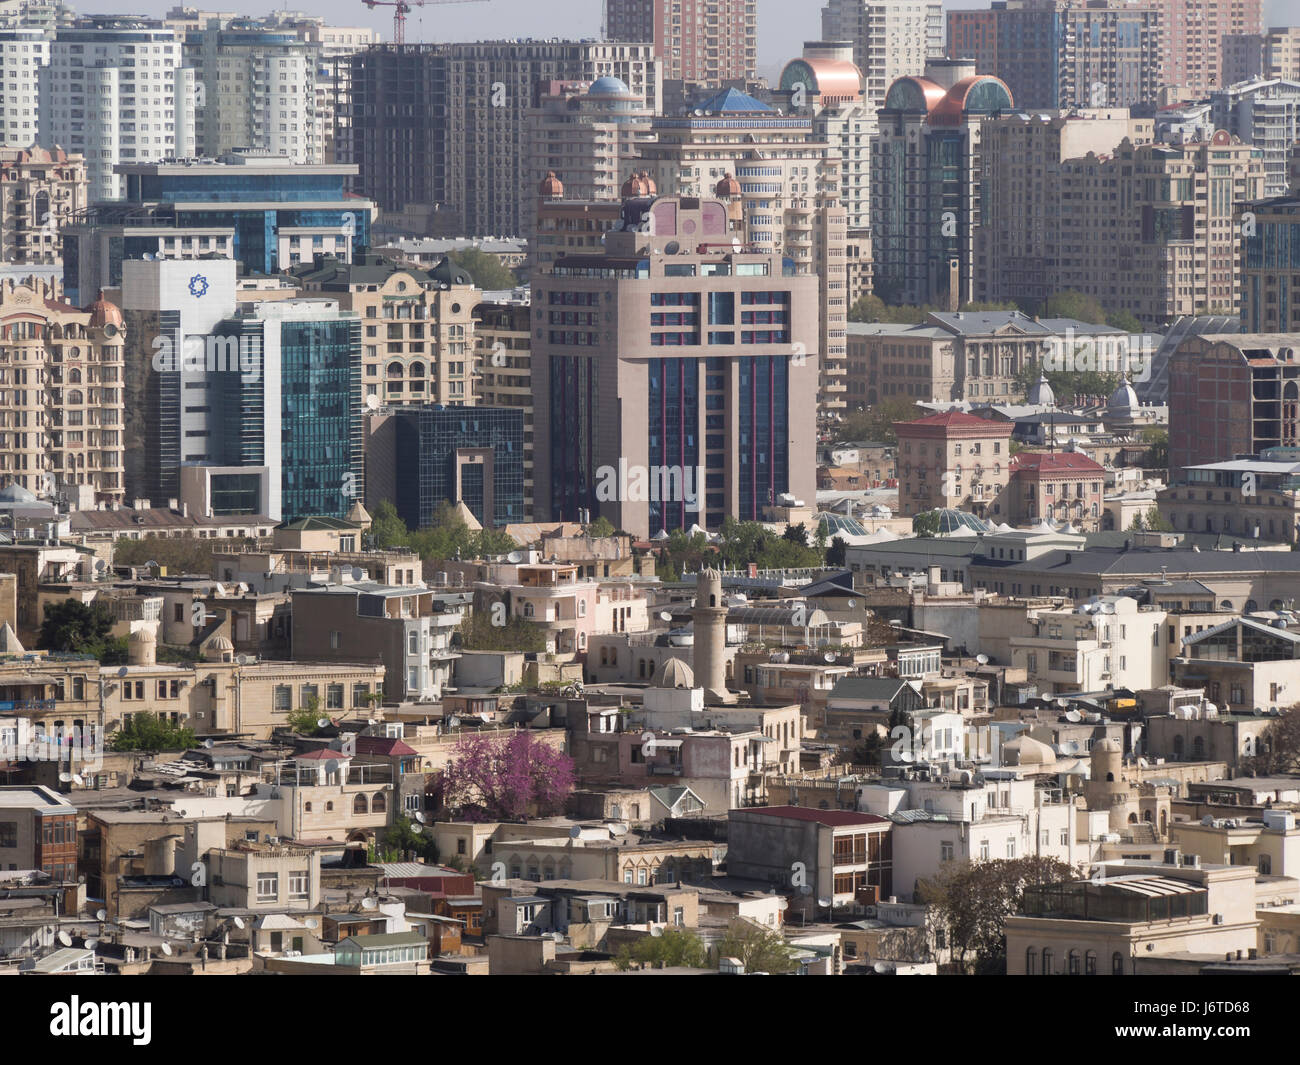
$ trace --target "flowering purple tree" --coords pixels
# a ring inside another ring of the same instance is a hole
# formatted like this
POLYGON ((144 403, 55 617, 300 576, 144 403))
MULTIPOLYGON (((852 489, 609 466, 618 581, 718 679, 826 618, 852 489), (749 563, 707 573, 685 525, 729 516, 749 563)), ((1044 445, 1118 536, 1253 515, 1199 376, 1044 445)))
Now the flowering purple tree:
POLYGON ((517 730, 507 738, 497 734, 474 733, 461 736, 443 773, 443 793, 445 804, 469 820, 522 820, 533 808, 542 816, 560 812, 574 785, 574 762, 561 751, 538 740, 528 730, 517 730))

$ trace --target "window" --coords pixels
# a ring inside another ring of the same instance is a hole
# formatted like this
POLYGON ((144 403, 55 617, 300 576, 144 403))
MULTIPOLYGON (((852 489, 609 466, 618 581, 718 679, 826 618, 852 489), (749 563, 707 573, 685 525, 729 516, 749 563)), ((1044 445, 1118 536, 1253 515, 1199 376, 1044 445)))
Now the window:
POLYGON ((1097 975, 1097 955, 1095 951, 1090 950, 1085 953, 1084 972, 1085 975, 1097 975))
POLYGON ((332 684, 327 686, 327 708, 341 710, 344 708, 344 686, 341 684, 332 684))
POLYGON ((257 901, 263 902, 268 901, 276 901, 278 897, 278 873, 258 873, 256 883, 257 901))
POLYGON ((13 848, 17 847, 17 822, 5 821, 0 823, 0 848, 13 848))
POLYGON ((1038 958, 1037 951, 1031 947, 1026 949, 1025 975, 1036 975, 1038 958))
POLYGON ((287 712, 292 709, 292 694, 291 687, 287 685, 277 685, 273 691, 273 710, 287 712))
POLYGON ((637 885, 646 885, 648 882, 648 870, 645 868, 641 868, 637 870, 637 885))
POLYGON ((952 861, 954 857, 954 845, 952 841, 941 841, 940 852, 941 862, 947 862, 952 861))
POLYGON ((353 685, 352 690, 352 708, 362 708, 366 706, 368 701, 367 697, 369 693, 368 685, 363 683, 358 683, 353 685))
POLYGON ((1042 975, 1053 975, 1053 953, 1050 948, 1044 948, 1041 953, 1042 965, 1042 975))
POLYGON ((1079 952, 1075 949, 1068 952, 1068 975, 1081 975, 1081 961, 1079 952))
POLYGON ((288 875, 288 892, 290 900, 305 900, 309 898, 309 871, 305 870, 291 871, 288 875))
POLYGON ((979 856, 981 860, 989 860, 990 856, 990 844, 988 840, 981 840, 979 847, 979 856))
POLYGON ((1112 963, 1112 975, 1124 975, 1124 960, 1122 954, 1117 951, 1112 954, 1111 965, 1112 963))
POLYGON ((354 798, 353 809, 353 814, 364 814, 369 812, 368 802, 367 797, 363 794, 358 793, 354 798))

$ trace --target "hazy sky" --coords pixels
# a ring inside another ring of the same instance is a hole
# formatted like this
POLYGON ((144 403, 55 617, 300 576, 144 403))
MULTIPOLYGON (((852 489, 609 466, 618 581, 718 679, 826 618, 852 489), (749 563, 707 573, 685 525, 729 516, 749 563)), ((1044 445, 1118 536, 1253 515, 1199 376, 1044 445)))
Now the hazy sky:
MULTIPOLYGON (((589 37, 599 35, 602 0, 476 0, 414 9, 407 21, 407 41, 461 41, 523 37, 589 37)), ((820 0, 758 0, 759 53, 760 73, 769 73, 800 53, 802 41, 820 37, 820 0)), ((385 39, 391 39, 392 8, 367 9, 362 0, 315 0, 309 5, 269 0, 229 0, 205 3, 200 0, 186 0, 187 5, 210 9, 238 9, 259 16, 277 8, 307 9, 338 25, 367 25, 379 29, 385 39)), ((122 0, 122 8, 149 15, 159 16, 183 0, 122 0)), ((1293 0, 1265 0, 1269 25, 1287 24, 1293 0)), ((988 0, 945 0, 945 9, 988 8, 988 0)), ((109 6, 90 6, 83 0, 76 8, 86 14, 109 6)))

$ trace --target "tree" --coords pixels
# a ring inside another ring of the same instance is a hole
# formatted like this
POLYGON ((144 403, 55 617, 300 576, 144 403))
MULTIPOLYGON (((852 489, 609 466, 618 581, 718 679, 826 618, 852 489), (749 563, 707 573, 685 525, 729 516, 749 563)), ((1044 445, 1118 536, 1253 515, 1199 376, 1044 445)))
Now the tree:
POLYGON ((1119 374, 1089 370, 1047 370, 1038 362, 1029 362, 1015 376, 1015 389, 1025 395, 1041 376, 1045 376, 1058 402, 1070 403, 1075 395, 1109 397, 1119 385, 1119 374))
POLYGON ((738 918, 731 921, 717 948, 719 957, 733 957, 739 959, 746 973, 761 972, 779 974, 789 973, 797 967, 794 950, 777 931, 765 927, 745 918, 738 918))
POLYGON ((472 651, 495 651, 538 652, 546 650, 546 638, 542 629, 523 618, 508 616, 504 618, 504 624, 493 625, 491 609, 484 611, 477 611, 463 620, 457 629, 461 649, 472 651))
POLYGON ((1127 531, 1145 531, 1147 527, 1145 518, 1142 512, 1138 512, 1134 517, 1127 531))
POLYGON ((931 880, 919 882, 917 892, 920 901, 932 907, 936 919, 947 929, 950 946, 959 967, 983 974, 1006 973, 1005 918, 1021 911, 1026 888, 1061 883, 1075 879, 1077 873, 1068 865, 1053 857, 1028 856, 1023 858, 949 863, 931 880))
POLYGON ((606 518, 602 516, 598 516, 595 520, 590 523, 586 528, 587 535, 593 538, 603 538, 615 535, 616 530, 612 523, 606 518))
POLYGON ((112 747, 114 751, 170 751, 188 749, 196 744, 195 732, 190 728, 181 726, 150 712, 138 712, 131 715, 126 725, 113 736, 112 747))
POLYGON ((444 501, 436 508, 431 525, 415 531, 409 530, 391 502, 386 500, 376 505, 370 534, 378 548, 404 548, 416 552, 422 559, 431 560, 490 557, 508 553, 516 548, 516 542, 502 530, 489 528, 476 531, 470 528, 450 501, 444 501))
POLYGON ((71 599, 47 604, 38 639, 38 648, 61 653, 90 655, 107 665, 124 663, 126 659, 126 639, 110 636, 115 620, 111 609, 103 602, 97 600, 88 604, 71 599))
POLYGON ((808 547, 808 532, 804 523, 800 523, 796 525, 788 525, 783 534, 782 538, 787 541, 803 547, 808 547))
POLYGON ((397 816, 372 850, 372 861, 403 861, 409 852, 414 852, 427 861, 437 861, 437 851, 433 837, 420 832, 411 820, 404 816, 397 816))
POLYGON ((1107 312, 1106 323, 1112 327, 1122 329, 1130 333, 1141 333, 1145 330, 1139 319, 1128 310, 1123 308, 1107 312))
POLYGON ((398 514, 395 505, 386 499, 377 504, 372 515, 372 523, 369 534, 373 539, 376 547, 382 549, 391 549, 409 546, 409 533, 405 524, 398 514))
POLYGON ((933 537, 938 534, 940 526, 939 515, 934 511, 927 511, 913 516, 913 531, 920 537, 933 537))
POLYGON ((1167 429, 1155 426, 1145 428, 1141 435, 1143 441, 1148 447, 1145 463, 1148 468, 1157 469, 1167 469, 1169 460, 1169 438, 1167 429))
POLYGON ((893 423, 912 421, 924 416, 928 413, 916 405, 914 401, 905 397, 897 396, 885 398, 867 410, 848 413, 840 424, 837 434, 843 440, 866 440, 890 444, 898 444, 893 423))
POLYGON ((213 574, 213 551, 231 552, 255 545, 256 541, 247 538, 227 539, 201 539, 195 535, 171 538, 151 537, 135 540, 123 537, 114 541, 113 564, 121 566, 140 566, 153 561, 173 575, 195 574, 208 577, 213 574))
MULTIPOLYGON (((842 567, 846 565, 847 559, 847 542, 837 534, 831 541, 826 550, 826 566, 831 567, 842 567)), ((822 530, 826 524, 822 523, 822 530)))
POLYGON ((697 934, 683 928, 666 928, 660 936, 648 935, 640 938, 633 944, 622 944, 614 960, 617 968, 624 971, 635 964, 639 967, 675 967, 706 968, 708 961, 708 951, 703 941, 697 934))
POLYGON ((521 820, 533 810, 540 816, 559 814, 574 785, 574 763, 568 756, 536 738, 527 730, 517 730, 508 737, 484 733, 463 734, 457 742, 442 775, 444 803, 467 820, 521 820))
POLYGON ((1174 528, 1170 521, 1159 511, 1157 507, 1153 506, 1146 512, 1146 529, 1158 532, 1173 532, 1174 528))
POLYGON ((1246 761, 1245 767, 1255 775, 1300 774, 1300 703, 1284 709, 1273 721, 1255 743, 1255 754, 1246 761))
POLYGON ((468 248, 449 253, 449 257, 452 261, 470 274, 475 286, 482 290, 493 290, 512 289, 518 285, 518 279, 513 272, 502 264, 499 258, 476 248, 468 248))

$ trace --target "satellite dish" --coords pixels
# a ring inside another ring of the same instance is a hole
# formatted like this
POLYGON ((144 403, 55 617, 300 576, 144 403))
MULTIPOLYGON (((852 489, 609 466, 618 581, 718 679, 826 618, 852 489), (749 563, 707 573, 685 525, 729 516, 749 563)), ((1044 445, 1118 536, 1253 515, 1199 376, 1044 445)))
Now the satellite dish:
POLYGON ((333 774, 339 769, 339 762, 334 759, 328 759, 325 764, 326 773, 333 774))
POLYGON ((873 969, 877 974, 884 975, 890 972, 888 964, 882 961, 878 961, 873 964, 873 969))
POLYGON ((117 672, 117 676, 120 678, 124 678, 128 676, 129 670, 127 666, 121 666, 117 672))
POLYGON ((422 831, 422 827, 419 823, 410 825, 410 830, 418 834, 422 831))
POLYGON ((913 753, 905 749, 899 752, 899 760, 903 762, 911 762, 913 759, 913 753))
POLYGON ((665 610, 661 611, 659 616, 661 620, 666 621, 671 621, 673 616, 670 611, 665 610))
POLYGON ((351 571, 351 575, 354 581, 362 581, 366 575, 365 571, 359 567, 353 567, 351 571))
POLYGON ((853 609, 855 606, 855 600, 851 599, 847 601, 846 606, 849 609, 853 609))
POLYGON ((237 664, 244 665, 248 663, 248 659, 246 655, 241 654, 237 655, 235 660, 237 664))
POLYGON ((674 240, 669 242, 664 248, 664 254, 669 255, 675 255, 680 253, 680 245, 678 241, 674 240))
POLYGON ((73 774, 66 772, 61 772, 59 775, 59 780, 64 783, 70 783, 73 779, 73 774))
POLYGON ((365 400, 367 408, 373 410, 378 409, 380 405, 380 401, 377 395, 368 395, 365 400))
POLYGON ((242 917, 236 915, 233 919, 233 923, 237 929, 242 929, 245 927, 245 923, 242 917))
POLYGON ((419 811, 415 811, 414 814, 414 818, 417 822, 421 824, 425 824, 427 819, 425 815, 419 811))
POLYGON ((835 661, 836 657, 835 653, 832 651, 827 651, 824 655, 824 661, 827 663, 832 663, 835 661))
POLYGON ((321 717, 316 722, 317 726, 321 728, 327 728, 330 724, 329 719, 325 717, 321 717))
POLYGON ((662 937, 663 933, 663 928, 659 926, 652 926, 650 933, 651 937, 655 938, 662 937))
POLYGON ((163 954, 167 956, 171 956, 173 952, 171 946, 165 942, 161 944, 161 950, 163 954))
POLYGON ((85 948, 94 951, 99 944, 99 940, 96 938, 91 938, 84 941, 85 948))
POLYGON ((524 561, 524 554, 519 551, 510 551, 506 557, 507 561, 512 564, 518 564, 524 561))
POLYGON ((72 942, 71 938, 67 932, 60 930, 57 935, 57 939, 60 944, 65 947, 70 947, 72 942))
POLYGON ((833 900, 828 897, 821 897, 817 900, 819 905, 825 908, 831 908, 833 904, 833 900))
POLYGON ((580 838, 582 830, 580 825, 572 825, 569 831, 569 837, 572 839, 580 838))
POLYGON ((989 657, 985 654, 981 654, 976 655, 976 660, 979 665, 987 665, 989 662, 989 657))
POLYGON ((319 922, 317 918, 313 917, 307 917, 304 921, 305 926, 309 929, 315 929, 319 927, 319 922))
POLYGON ((78 786, 84 786, 84 779, 78 774, 73 774, 72 778, 72 782, 78 786))
POLYGON ((203 746, 207 749, 213 749, 215 745, 214 741, 210 738, 203 741, 203 746))
POLYGON ((367 897, 362 900, 362 908, 368 910, 373 910, 377 908, 378 904, 374 897, 367 897))
POLYGON ((95 913, 96 921, 103 922, 107 921, 107 914, 105 909, 101 908, 95 913))
POLYGON ((105 560, 100 559, 95 562, 95 569, 100 572, 101 572, 107 568, 107 564, 105 560))

